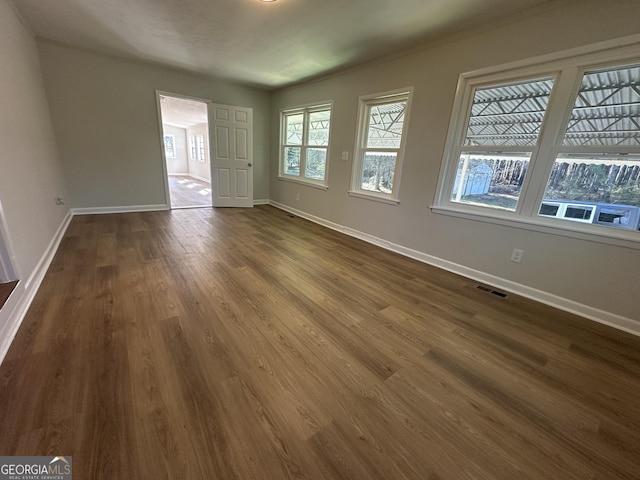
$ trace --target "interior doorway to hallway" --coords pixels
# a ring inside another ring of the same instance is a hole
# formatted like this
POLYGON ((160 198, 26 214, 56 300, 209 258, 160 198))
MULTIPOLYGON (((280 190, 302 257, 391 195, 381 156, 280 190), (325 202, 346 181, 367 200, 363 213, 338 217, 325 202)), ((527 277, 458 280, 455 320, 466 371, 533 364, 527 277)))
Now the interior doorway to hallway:
POLYGON ((195 99, 159 94, 160 110, 166 167, 168 190, 171 208, 212 207, 212 200, 210 145, 208 116, 208 107, 206 102, 195 99))
POLYGON ((6 228, 6 224, 3 216, 1 204, 0 207, 0 309, 1 309, 17 285, 18 283, 16 272, 14 268, 8 243, 5 242, 6 228))

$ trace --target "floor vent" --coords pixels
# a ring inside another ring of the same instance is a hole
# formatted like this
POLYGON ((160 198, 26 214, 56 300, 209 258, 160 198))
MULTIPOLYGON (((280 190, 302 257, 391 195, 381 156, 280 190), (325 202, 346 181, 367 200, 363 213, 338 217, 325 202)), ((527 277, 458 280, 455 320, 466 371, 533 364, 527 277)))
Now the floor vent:
POLYGON ((500 297, 503 298, 507 297, 507 294, 482 285, 478 285, 477 288, 483 291, 500 297))

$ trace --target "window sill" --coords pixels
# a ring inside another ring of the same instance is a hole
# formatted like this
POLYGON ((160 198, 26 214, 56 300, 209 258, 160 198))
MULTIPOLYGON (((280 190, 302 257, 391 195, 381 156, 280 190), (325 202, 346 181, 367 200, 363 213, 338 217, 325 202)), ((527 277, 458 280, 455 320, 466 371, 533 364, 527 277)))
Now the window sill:
POLYGON ((278 176, 278 180, 294 183, 300 184, 311 187, 323 190, 328 190, 328 185, 312 181, 295 178, 286 177, 282 176, 278 176))
POLYGON ((640 232, 627 231, 593 225, 573 225, 571 222, 559 219, 550 219, 527 217, 511 217, 507 218, 503 216, 486 212, 478 213, 471 213, 467 211, 450 207, 436 206, 430 206, 433 213, 457 217, 466 219, 533 231, 554 235, 558 235, 588 241, 640 250, 640 232))
POLYGON ((350 196, 363 199, 375 201, 382 203, 393 205, 397 205, 401 202, 399 200, 386 196, 377 195, 374 193, 368 194, 370 193, 364 193, 360 191, 349 191, 348 194, 350 196))

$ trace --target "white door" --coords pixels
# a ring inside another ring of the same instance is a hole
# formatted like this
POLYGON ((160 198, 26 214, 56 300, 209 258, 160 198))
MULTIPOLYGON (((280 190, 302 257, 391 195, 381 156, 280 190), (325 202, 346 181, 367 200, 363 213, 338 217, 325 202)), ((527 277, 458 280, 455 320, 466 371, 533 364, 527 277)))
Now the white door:
POLYGON ((253 207, 253 177, 252 173, 253 153, 253 144, 252 109, 218 104, 209 104, 209 115, 211 130, 212 188, 212 199, 214 207, 253 207))

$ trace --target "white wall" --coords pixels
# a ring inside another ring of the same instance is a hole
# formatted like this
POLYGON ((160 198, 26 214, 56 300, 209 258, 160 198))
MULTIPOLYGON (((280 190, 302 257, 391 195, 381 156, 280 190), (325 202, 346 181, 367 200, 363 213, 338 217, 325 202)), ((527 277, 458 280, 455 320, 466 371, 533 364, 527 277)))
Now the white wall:
POLYGON ((210 158, 209 137, 208 124, 204 124, 198 125, 187 129, 187 135, 196 137, 196 160, 189 160, 189 173, 195 177, 210 183, 211 181, 211 167, 210 158), (204 140, 205 153, 204 156, 204 162, 197 160, 199 153, 197 139, 198 135, 202 135, 204 140))
MULTIPOLYGON (((5 240, 12 248, 14 266, 21 282, 13 297, 24 295, 26 286, 31 280, 68 213, 68 206, 56 206, 54 201, 56 197, 68 198, 59 160, 39 63, 37 48, 32 34, 22 24, 7 0, 0 0, 0 63, 2 70, 0 77, 0 210, 3 214, 6 225, 5 240)), ((7 304, 0 312, 0 360, 15 330, 16 324, 9 325, 16 301, 7 304)))
POLYGON ((156 90, 209 100, 219 103, 254 108, 254 198, 258 200, 269 198, 268 163, 269 131, 267 122, 270 104, 269 92, 163 67, 126 60, 38 40, 41 63, 61 158, 74 208, 166 205, 165 182, 163 176, 160 129, 158 123, 156 100, 156 90))
POLYGON ((618 247, 560 236, 435 214, 429 208, 433 203, 458 76, 465 72, 640 32, 640 2, 629 0, 584 0, 576 2, 559 2, 557 8, 546 7, 527 17, 522 16, 507 23, 417 50, 384 62, 371 63, 325 79, 276 91, 272 98, 271 199, 307 214, 464 267, 475 270, 536 290, 628 319, 640 320, 639 295, 640 250, 618 247), (347 196, 352 163, 340 160, 342 150, 353 154, 358 96, 397 89, 410 86, 414 87, 399 205, 394 206, 347 196), (329 189, 325 191, 278 179, 278 111, 282 108, 321 102, 333 99, 329 172, 329 189), (523 262, 517 265, 508 259, 514 247, 525 250, 523 262))
POLYGON ((166 158, 167 164, 167 172, 170 174, 185 174, 189 173, 188 158, 187 131, 183 128, 177 127, 170 125, 164 124, 163 127, 164 134, 172 134, 175 138, 175 158, 166 158))

